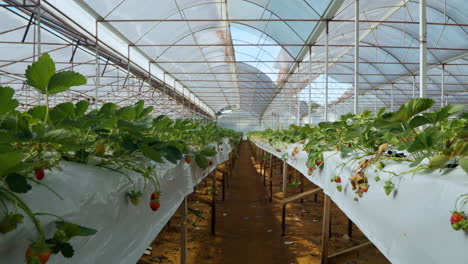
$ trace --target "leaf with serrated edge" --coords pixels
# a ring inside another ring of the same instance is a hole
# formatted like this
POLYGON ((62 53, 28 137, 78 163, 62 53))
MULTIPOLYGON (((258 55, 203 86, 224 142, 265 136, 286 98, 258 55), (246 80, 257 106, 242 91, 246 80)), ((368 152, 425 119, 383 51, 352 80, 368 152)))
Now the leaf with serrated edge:
POLYGON ((49 84, 50 80, 55 73, 55 65, 53 61, 47 53, 44 53, 36 62, 31 65, 27 67, 25 74, 27 79, 26 83, 31 86, 37 89, 40 93, 47 94, 47 88, 49 84))
POLYGON ((62 71, 64 72, 59 72, 52 76, 49 83, 47 90, 48 95, 49 94, 54 94, 62 92, 67 90, 74 86, 78 86, 86 84, 87 82, 86 78, 80 74, 72 71, 62 71))

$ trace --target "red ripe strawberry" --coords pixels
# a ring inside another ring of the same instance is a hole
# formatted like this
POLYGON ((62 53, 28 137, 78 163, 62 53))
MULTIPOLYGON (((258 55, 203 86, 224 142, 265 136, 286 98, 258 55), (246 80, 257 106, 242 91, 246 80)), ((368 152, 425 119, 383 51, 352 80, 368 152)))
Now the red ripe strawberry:
POLYGON ((185 156, 185 161, 188 165, 191 161, 191 157, 187 156, 186 158, 185 156))
POLYGON ((466 217, 462 214, 464 213, 461 213, 454 211, 451 216, 450 221, 452 225, 455 223, 457 223, 463 220, 466 217))
POLYGON ((104 153, 105 151, 105 146, 103 145, 96 145, 96 149, 98 153, 104 153))
POLYGON ((311 176, 312 174, 311 170, 310 172, 309 170, 308 175, 311 176))
POLYGON ((46 264, 48 261, 51 255, 51 253, 50 249, 44 247, 44 248, 35 247, 33 246, 29 246, 27 250, 25 256, 28 264, 29 263, 38 263, 37 261, 42 264, 46 264))
POLYGON ((308 171, 312 172, 313 170, 313 168, 308 168, 308 171))
POLYGON ((209 161, 209 166, 212 166, 213 165, 213 161, 209 161))
POLYGON ((153 192, 151 195, 151 200, 159 200, 160 196, 160 192, 153 192))
POLYGON ((151 210, 156 211, 160 208, 160 204, 159 200, 154 200, 150 201, 150 206, 151 210))
POLYGON ((45 172, 43 168, 37 168, 34 170, 36 179, 40 181, 44 179, 45 175, 45 172))
POLYGON ((363 184, 362 186, 361 184, 361 191, 365 193, 366 192, 368 191, 368 185, 367 184, 363 184))
POLYGON ((341 183, 341 178, 339 177, 338 176, 335 180, 336 183, 341 183))
POLYGON ((323 162, 319 160, 320 161, 316 161, 317 166, 320 166, 323 162))
POLYGON ((309 150, 308 149, 304 150, 308 153, 309 153, 309 150))
POLYGON ((156 211, 160 208, 160 201, 159 203, 160 193, 158 192, 153 192, 151 195, 150 206, 151 210, 156 211))

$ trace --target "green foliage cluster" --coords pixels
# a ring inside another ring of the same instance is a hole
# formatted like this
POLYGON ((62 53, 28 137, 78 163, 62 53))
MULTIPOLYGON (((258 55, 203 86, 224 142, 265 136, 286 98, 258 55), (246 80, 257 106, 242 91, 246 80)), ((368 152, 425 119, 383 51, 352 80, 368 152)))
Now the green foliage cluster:
POLYGON ((38 217, 44 213, 35 212, 17 195, 29 192, 34 185, 45 185, 41 181, 45 174, 44 170, 49 170, 60 165, 60 161, 68 161, 99 166, 122 173, 133 183, 126 173, 130 170, 136 171, 148 181, 153 183, 155 191, 160 191, 155 172, 155 165, 167 161, 176 163, 187 157, 193 157, 200 168, 208 168, 209 159, 217 154, 216 146, 221 143, 223 138, 229 138, 231 142, 239 141, 241 135, 231 130, 221 128, 213 124, 203 124, 190 120, 172 120, 165 116, 154 117, 149 116, 155 108, 151 106, 145 107, 144 102, 139 100, 134 106, 120 107, 112 103, 106 103, 99 109, 90 110, 89 101, 81 101, 74 104, 70 102, 59 104, 52 108, 49 107, 49 96, 68 90, 73 86, 86 84, 86 80, 81 74, 70 71, 56 72, 54 63, 48 54, 43 54, 38 61, 27 67, 26 73, 27 83, 45 96, 47 104, 32 108, 25 112, 17 111, 19 103, 14 97, 14 90, 9 87, 0 87, 0 205, 4 208, 0 216, 0 233, 10 232, 23 222, 23 212, 30 217, 36 226, 39 236, 32 246, 50 249, 54 254, 61 252, 66 257, 73 256, 73 249, 68 242, 75 235, 93 235, 95 231, 65 221, 57 216, 61 221, 57 223, 57 231, 53 238, 46 239, 38 217))
POLYGON ((459 113, 464 110, 465 105, 450 105, 439 108, 432 112, 427 111, 436 103, 431 99, 423 98, 415 98, 402 105, 398 111, 385 113, 385 108, 376 113, 367 110, 357 114, 347 114, 340 117, 336 122, 322 122, 315 126, 306 125, 302 127, 291 125, 287 130, 268 130, 249 133, 249 138, 268 142, 273 145, 306 142, 304 148, 309 154, 308 164, 310 168, 316 168, 317 161, 323 161, 323 151, 338 151, 344 156, 354 153, 369 155, 375 154, 383 143, 389 143, 388 151, 380 159, 394 159, 401 160, 404 156, 405 160, 411 161, 411 167, 415 167, 413 172, 423 169, 449 169, 459 165, 468 173, 468 113, 459 113), (422 164, 423 160, 427 160, 427 164, 422 164))

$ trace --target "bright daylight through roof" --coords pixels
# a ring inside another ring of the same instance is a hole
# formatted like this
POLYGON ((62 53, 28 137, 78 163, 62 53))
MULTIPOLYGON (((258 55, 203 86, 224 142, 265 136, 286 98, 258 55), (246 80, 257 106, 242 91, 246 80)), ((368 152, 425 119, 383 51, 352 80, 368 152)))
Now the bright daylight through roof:
POLYGON ((468 7, 467 0, 51 0, 0 0, 0 263, 15 264, 71 263, 76 264, 112 263, 133 264, 163 263, 200 264, 254 263, 259 264, 318 264, 351 263, 388 264, 465 263, 468 256, 468 7))

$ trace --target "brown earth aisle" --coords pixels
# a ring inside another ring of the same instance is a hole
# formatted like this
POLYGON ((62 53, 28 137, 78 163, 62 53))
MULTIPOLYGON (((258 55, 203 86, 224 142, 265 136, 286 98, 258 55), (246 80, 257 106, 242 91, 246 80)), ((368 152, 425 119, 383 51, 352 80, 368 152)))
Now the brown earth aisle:
MULTIPOLYGON (((210 197, 211 176, 197 187, 194 193, 188 196, 188 207, 202 213, 203 220, 193 214, 189 213, 189 221, 198 224, 188 226, 188 264, 237 264, 241 263, 252 264, 318 264, 320 259, 320 248, 323 202, 323 195, 319 193, 317 202, 312 196, 304 198, 303 203, 297 202, 288 205, 287 214, 287 230, 285 236, 281 236, 281 172, 279 167, 274 171, 273 184, 273 202, 268 202, 268 188, 263 185, 263 180, 259 174, 258 165, 254 162, 249 144, 243 141, 240 148, 239 157, 234 167, 230 185, 226 190, 226 201, 221 201, 220 191, 221 187, 220 174, 218 174, 218 193, 216 231, 216 237, 210 234, 210 197)), ((171 221, 152 243, 152 251, 150 256, 143 256, 139 264, 157 263, 170 264, 180 264, 180 212, 176 212, 171 221)), ((332 236, 330 242, 330 254, 355 246, 367 241, 366 237, 355 227, 352 239, 343 235, 347 233, 347 217, 333 204, 331 209, 332 221, 332 236)), ((335 258, 330 260, 329 264, 389 264, 388 260, 373 246, 368 246, 358 251, 335 258)), ((300 188, 290 186, 287 191, 290 196, 300 192, 300 188)), ((304 180, 304 189, 309 190, 316 187, 309 180, 304 180)), ((301 175, 291 172, 293 178, 301 175)))
POLYGON ((281 264, 290 263, 288 251, 281 238, 281 231, 280 226, 274 215, 272 203, 268 202, 268 195, 267 190, 263 185, 262 179, 258 174, 251 161, 251 152, 247 143, 243 143, 240 148, 239 159, 236 165, 232 183, 229 191, 230 195, 223 204, 223 211, 229 215, 222 217, 218 223, 219 231, 219 235, 223 237, 223 243, 219 246, 224 254, 224 260, 222 263, 230 264, 247 263, 264 263, 281 264))

